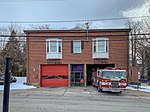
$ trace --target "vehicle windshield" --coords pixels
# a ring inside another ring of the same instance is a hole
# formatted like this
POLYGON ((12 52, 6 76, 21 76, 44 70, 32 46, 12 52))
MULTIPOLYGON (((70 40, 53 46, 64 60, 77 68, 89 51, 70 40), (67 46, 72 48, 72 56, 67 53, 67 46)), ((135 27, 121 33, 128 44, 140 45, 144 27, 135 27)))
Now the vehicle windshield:
POLYGON ((115 71, 114 79, 115 78, 124 78, 125 80, 126 76, 126 72, 124 71, 115 71))
POLYGON ((105 78, 124 78, 125 80, 126 76, 126 72, 124 71, 102 71, 102 77, 105 78))
POLYGON ((114 75, 114 71, 103 71, 102 73, 102 77, 105 78, 112 78, 114 75))

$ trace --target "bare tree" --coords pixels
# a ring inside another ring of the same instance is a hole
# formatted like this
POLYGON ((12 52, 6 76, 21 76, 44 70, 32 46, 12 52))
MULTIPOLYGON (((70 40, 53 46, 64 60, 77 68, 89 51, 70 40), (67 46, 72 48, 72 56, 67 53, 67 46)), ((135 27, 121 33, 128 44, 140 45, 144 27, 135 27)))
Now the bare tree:
MULTIPOLYGON (((144 38, 143 41, 143 46, 145 50, 146 64, 146 69, 148 78, 150 81, 150 35, 144 35, 143 38, 144 38)), ((146 18, 141 22, 143 23, 143 27, 142 28, 144 29, 141 29, 147 33, 150 33, 150 17, 146 18)))
POLYGON ((150 80, 150 75, 148 74, 148 70, 150 73, 150 61, 149 63, 150 57, 150 35, 146 35, 146 33, 150 33, 149 30, 150 32, 150 18, 146 18, 140 21, 129 21, 128 24, 130 29, 131 27, 131 35, 130 39, 131 39, 130 43, 132 56, 132 66, 136 66, 138 62, 140 64, 141 64, 142 69, 141 71, 141 75, 144 76, 148 76, 150 80), (142 35, 137 35, 141 33, 142 33, 144 34, 142 35))
POLYGON ((35 30, 42 30, 49 29, 53 29, 49 24, 45 24, 39 25, 41 24, 36 25, 32 25, 34 24, 30 25, 31 28, 35 30))
POLYGON ((139 39, 138 41, 139 37, 140 36, 134 34, 140 33, 140 24, 142 24, 138 21, 139 22, 129 21, 128 20, 128 25, 131 30, 130 35, 130 42, 131 56, 131 61, 132 65, 131 63, 132 66, 137 66, 137 62, 138 58, 137 56, 138 52, 138 43, 139 39))
POLYGON ((4 72, 4 64, 5 58, 6 56, 10 56, 12 59, 12 70, 13 74, 17 74, 16 73, 20 74, 25 75, 25 61, 26 63, 25 58, 25 48, 26 44, 25 41, 25 37, 20 37, 25 35, 22 30, 22 27, 18 25, 12 24, 9 26, 4 26, 0 27, 0 33, 1 35, 5 35, 4 37, 1 37, 0 52, 0 71, 3 72, 4 72), (9 38, 9 36, 7 37, 6 35, 11 35, 9 38), (20 35, 18 36, 16 38, 16 35, 20 35))

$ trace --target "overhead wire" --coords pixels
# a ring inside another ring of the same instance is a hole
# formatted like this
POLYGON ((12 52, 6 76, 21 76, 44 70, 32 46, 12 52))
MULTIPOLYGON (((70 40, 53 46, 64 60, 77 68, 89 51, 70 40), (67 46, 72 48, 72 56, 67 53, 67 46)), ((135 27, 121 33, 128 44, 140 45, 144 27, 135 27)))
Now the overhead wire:
MULTIPOLYGON (((83 35, 84 36, 42 36, 44 35, 38 36, 27 36, 17 35, 14 37, 24 37, 29 38, 29 42, 45 42, 45 40, 30 40, 30 37, 32 37, 32 39, 35 38, 48 38, 46 39, 51 38, 57 38, 61 39, 66 38, 74 38, 74 41, 75 40, 76 40, 75 38, 77 37, 78 37, 77 39, 81 38, 80 39, 80 40, 85 42, 96 41, 94 40, 89 40, 87 41, 85 37, 88 37, 83 35)), ((150 37, 144 38, 137 38, 133 39, 129 38, 125 39, 115 39, 111 38, 111 39, 108 37, 118 37, 125 36, 123 37, 127 36, 129 37, 131 36, 130 34, 128 35, 90 35, 89 38, 95 37, 99 38, 97 37, 106 37, 110 39, 105 41, 127 41, 133 40, 131 41, 136 40, 146 40, 144 39, 150 40, 150 37)), ((143 36, 141 35, 146 36, 150 36, 150 33, 142 33, 138 34, 132 34, 132 37, 134 35, 135 37, 135 35, 139 36, 143 36)), ((0 37, 5 38, 13 37, 10 35, 0 35, 0 37)), ((68 39, 64 40, 62 41, 64 42, 70 42, 73 40, 66 40, 68 39)), ((20 42, 26 42, 26 40, 17 40, 20 42)), ((0 42, 4 42, 1 38, 0 42)), ((105 40, 96 40, 99 41, 103 41, 105 40)), ((12 42, 16 42, 14 41, 9 41, 12 42)), ((7 42, 7 40, 4 41, 7 42)))
MULTIPOLYGON (((31 36, 27 35, 15 35, 15 37, 88 37, 85 35, 77 35, 73 36, 67 35, 69 36, 59 36, 61 35, 57 36, 52 36, 48 35, 50 36, 46 35, 48 36, 39 35, 37 36, 38 35, 34 36, 29 35, 31 36)), ((112 34, 114 35, 110 34, 112 35, 104 34, 101 34, 97 35, 89 35, 89 37, 98 37, 111 36, 130 36, 130 34, 112 34)), ((150 35, 150 33, 136 33, 131 35, 133 36, 138 35, 136 36, 141 35, 150 35)), ((0 37, 12 37, 12 35, 0 35, 0 37)), ((83 32, 83 34, 84 34, 84 33, 83 32)))
POLYGON ((102 21, 108 21, 123 20, 135 19, 144 18, 150 18, 150 16, 132 16, 128 17, 124 17, 116 18, 118 17, 114 18, 104 18, 90 19, 85 19, 71 20, 52 20, 38 21, 10 21, 0 20, 0 23, 66 23, 79 22, 83 22, 87 21, 91 22, 102 21))
POLYGON ((17 3, 28 2, 50 2, 63 1, 68 1, 66 0, 10 0, 12 1, 8 0, 1 0, 0 2, 5 3, 10 3, 15 2, 13 3, 19 2, 17 3))

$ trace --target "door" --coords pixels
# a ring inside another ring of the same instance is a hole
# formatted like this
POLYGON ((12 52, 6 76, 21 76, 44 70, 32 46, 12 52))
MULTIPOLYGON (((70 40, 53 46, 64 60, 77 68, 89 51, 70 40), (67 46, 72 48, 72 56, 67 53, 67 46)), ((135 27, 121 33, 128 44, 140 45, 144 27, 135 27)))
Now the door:
POLYGON ((71 86, 84 86, 84 65, 82 64, 75 64, 71 65, 71 86))
POLYGON ((71 75, 71 86, 84 86, 84 72, 72 72, 71 75))
POLYGON ((68 64, 45 64, 41 65, 41 86, 44 87, 55 87, 64 86, 68 86, 68 64))

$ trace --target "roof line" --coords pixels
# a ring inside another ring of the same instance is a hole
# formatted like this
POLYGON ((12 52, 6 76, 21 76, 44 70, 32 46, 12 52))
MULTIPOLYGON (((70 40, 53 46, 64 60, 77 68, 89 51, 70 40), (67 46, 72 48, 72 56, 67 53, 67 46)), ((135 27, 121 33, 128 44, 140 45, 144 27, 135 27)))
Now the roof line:
MULTIPOLYGON (((66 32, 69 33, 81 33, 79 32, 84 33, 87 31, 86 29, 76 30, 48 30, 50 29, 46 30, 42 30, 38 29, 40 30, 24 30, 25 33, 36 33, 34 32, 39 33, 57 33, 55 32, 66 33, 66 32)), ((127 28, 122 28, 118 29, 89 29, 87 30, 92 33, 97 32, 105 32, 103 31, 107 32, 105 31, 112 32, 116 32, 114 31, 121 32, 130 32, 131 29, 127 28)))

